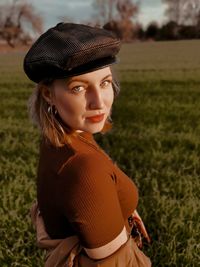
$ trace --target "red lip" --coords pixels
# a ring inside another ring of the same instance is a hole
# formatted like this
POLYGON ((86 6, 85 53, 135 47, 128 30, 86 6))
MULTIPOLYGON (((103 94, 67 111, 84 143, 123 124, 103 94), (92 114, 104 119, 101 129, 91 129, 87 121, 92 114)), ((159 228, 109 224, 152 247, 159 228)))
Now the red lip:
POLYGON ((99 122, 103 120, 104 118, 104 114, 102 114, 98 115, 89 117, 86 118, 88 119, 92 122, 99 122))

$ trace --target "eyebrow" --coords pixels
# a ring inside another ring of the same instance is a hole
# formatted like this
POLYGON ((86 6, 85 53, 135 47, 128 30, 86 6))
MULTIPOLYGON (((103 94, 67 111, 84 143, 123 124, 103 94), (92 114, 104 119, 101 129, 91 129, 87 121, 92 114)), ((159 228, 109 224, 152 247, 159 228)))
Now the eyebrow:
POLYGON ((110 77, 112 78, 112 74, 109 74, 102 79, 103 80, 104 80, 110 77))
MULTIPOLYGON (((68 85, 73 82, 82 82, 88 84, 88 81, 84 79, 74 77, 72 78, 67 81, 67 85, 68 85)), ((102 81, 110 77, 112 77, 112 74, 109 74, 107 75, 100 80, 102 81)))

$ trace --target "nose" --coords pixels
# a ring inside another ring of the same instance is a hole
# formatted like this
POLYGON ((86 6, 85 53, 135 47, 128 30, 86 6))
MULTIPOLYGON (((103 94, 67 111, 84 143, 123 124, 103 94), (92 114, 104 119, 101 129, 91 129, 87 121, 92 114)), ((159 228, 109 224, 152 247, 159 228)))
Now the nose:
POLYGON ((97 85, 96 87, 93 87, 90 92, 89 103, 89 109, 95 110, 98 109, 98 110, 103 109, 104 105, 104 102, 101 87, 100 89, 97 85))

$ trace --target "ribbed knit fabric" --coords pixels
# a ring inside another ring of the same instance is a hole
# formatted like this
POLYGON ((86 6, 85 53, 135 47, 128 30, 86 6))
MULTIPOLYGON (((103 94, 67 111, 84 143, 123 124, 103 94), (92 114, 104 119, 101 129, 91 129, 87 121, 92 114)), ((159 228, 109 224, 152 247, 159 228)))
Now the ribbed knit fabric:
POLYGON ((63 238, 77 234, 83 247, 90 248, 96 248, 107 244, 117 237, 121 232, 124 226, 128 227, 128 223, 127 219, 136 208, 138 200, 138 195, 136 187, 132 180, 123 173, 113 162, 99 147, 93 138, 92 134, 82 132, 76 136, 72 136, 71 140, 71 144, 58 148, 52 146, 44 141, 41 143, 37 189, 39 207, 44 220, 45 226, 48 233, 51 238, 63 238))

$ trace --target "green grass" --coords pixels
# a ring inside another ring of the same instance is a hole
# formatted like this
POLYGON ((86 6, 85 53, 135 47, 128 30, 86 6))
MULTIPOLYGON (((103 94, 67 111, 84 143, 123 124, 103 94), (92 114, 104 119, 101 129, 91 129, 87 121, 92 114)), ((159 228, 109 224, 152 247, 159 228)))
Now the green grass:
MULTIPOLYGON (((124 45, 120 54, 122 63, 116 68, 121 81, 121 92, 113 107, 113 116, 114 126, 112 131, 104 136, 97 135, 97 139, 105 149, 125 172, 134 180, 138 187, 140 196, 138 209, 147 227, 152 239, 152 244, 145 247, 145 252, 151 257, 154 267, 198 267, 200 260, 200 202, 199 198, 200 194, 200 55, 197 53, 200 41, 187 41, 185 42, 141 43, 124 45)), ((36 196, 35 185, 36 169, 38 158, 39 135, 37 129, 33 127, 28 117, 26 103, 34 85, 26 79, 21 69, 23 54, 0 54, 0 91, 1 99, 0 112, 1 116, 0 123, 0 195, 0 216, 1 220, 0 231, 0 267, 12 266, 29 267, 43 266, 43 254, 35 245, 35 235, 30 220, 29 209, 36 196)))

